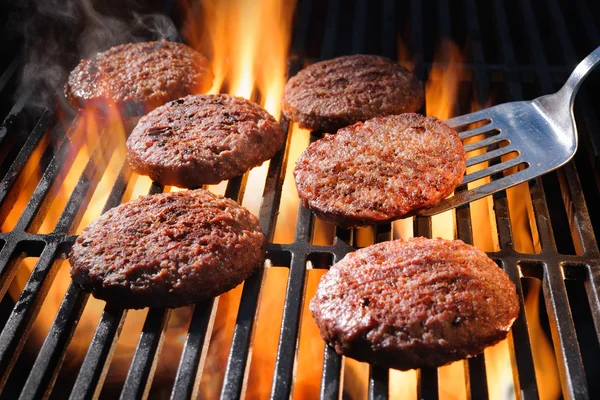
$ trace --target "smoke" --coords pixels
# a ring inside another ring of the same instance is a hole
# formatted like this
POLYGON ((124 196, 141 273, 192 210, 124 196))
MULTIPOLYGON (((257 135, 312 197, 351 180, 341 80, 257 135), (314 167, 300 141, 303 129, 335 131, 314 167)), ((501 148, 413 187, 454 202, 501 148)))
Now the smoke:
POLYGON ((179 34, 172 20, 163 13, 160 6, 148 4, 157 2, 126 0, 55 0, 15 1, 16 12, 9 20, 11 25, 9 29, 19 30, 23 40, 23 67, 16 96, 29 95, 27 106, 39 108, 55 107, 57 99, 63 98, 63 88, 71 69, 83 58, 88 58, 117 44, 164 39, 175 41, 179 40, 179 34))

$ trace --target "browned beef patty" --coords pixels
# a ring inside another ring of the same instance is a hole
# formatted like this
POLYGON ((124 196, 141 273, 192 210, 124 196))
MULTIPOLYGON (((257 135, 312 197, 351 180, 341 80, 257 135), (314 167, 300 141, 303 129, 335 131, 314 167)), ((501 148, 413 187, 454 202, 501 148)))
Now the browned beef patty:
POLYGON ((167 102, 190 94, 206 92, 212 87, 213 74, 207 59, 191 48, 183 44, 165 41, 159 42, 146 42, 120 45, 98 54, 91 59, 83 59, 70 74, 65 89, 66 98, 76 107, 98 104, 111 100, 129 113, 136 112, 140 115, 167 102))
POLYGON ((340 128, 376 117, 418 111, 424 104, 424 92, 422 83, 408 70, 386 58, 372 55, 355 55, 341 57, 311 65, 290 79, 286 85, 281 108, 287 117, 298 122, 301 127, 333 133, 340 128))
POLYGON ((256 104, 242 98, 221 94, 215 95, 198 95, 190 96, 167 103, 141 118, 127 141, 128 161, 135 171, 149 176, 155 181, 163 184, 190 188, 215 183, 235 177, 273 157, 282 144, 282 133, 276 120, 266 111, 256 104))
POLYGON ((214 297, 235 287, 261 267, 264 259, 266 240, 260 229, 257 218, 232 200, 217 196, 203 189, 144 196, 109 210, 84 229, 71 250, 70 257, 72 280, 97 297, 126 308, 163 307, 179 307, 214 297))
POLYGON ((459 240, 428 239, 420 237, 376 244, 349 254, 331 268, 321 279, 315 296, 310 303, 310 309, 324 339, 340 354, 388 368, 404 370, 426 367, 435 367, 479 354, 487 347, 505 338, 519 312, 519 302, 514 285, 509 278, 484 252, 459 240))
POLYGON ((434 205, 450 194, 462 181, 465 170, 465 151, 457 133, 443 122, 433 117, 427 118, 417 114, 403 114, 376 118, 339 130, 336 135, 330 135, 311 144, 298 158, 294 172, 298 194, 304 205, 323 218, 343 227, 362 226, 386 222, 416 213, 420 210, 434 205))

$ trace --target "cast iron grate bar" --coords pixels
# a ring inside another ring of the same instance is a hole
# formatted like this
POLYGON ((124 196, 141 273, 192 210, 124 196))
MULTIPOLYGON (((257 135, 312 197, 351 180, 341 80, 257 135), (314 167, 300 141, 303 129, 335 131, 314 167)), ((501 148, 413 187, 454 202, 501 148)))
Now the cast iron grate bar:
POLYGON ((11 62, 7 67, 0 77, 0 92, 2 91, 14 75, 20 65, 22 61, 21 59, 21 55, 17 55, 11 62))
POLYGON ((13 310, 0 335, 0 387, 4 386, 14 364, 24 344, 30 329, 34 321, 44 296, 45 292, 48 288, 48 284, 44 285, 44 281, 55 263, 56 254, 59 246, 55 243, 50 243, 43 251, 30 277, 13 309, 13 310))
MULTIPOLYGON (((464 365, 465 369, 466 389, 472 399, 484 399, 489 398, 487 383, 486 369, 484 355, 481 354, 475 357, 469 358, 464 365)), ((471 220, 470 219, 470 209, 469 204, 456 209, 457 233, 458 239, 468 244, 473 244, 471 220)))
POLYGON ((164 309, 152 308, 148 312, 138 343, 120 398, 124 400, 146 398, 150 389, 154 372, 164 337, 164 333, 171 313, 171 309, 164 309))
MULTIPOLYGON (((2 204, 1 210, 5 209, 7 214, 10 209, 9 205, 13 205, 18 193, 22 189, 19 187, 14 187, 15 182, 26 164, 38 143, 44 134, 49 122, 49 116, 47 111, 44 111, 42 115, 13 162, 0 184, 0 204, 2 204), (8 199, 11 195, 14 199, 8 199)), ((0 213, 0 221, 5 221, 6 215, 0 213)))
POLYGON ((386 0, 383 2, 382 17, 382 42, 381 40, 382 48, 382 55, 390 59, 393 59, 396 52, 395 48, 396 44, 395 15, 395 2, 392 0, 386 0))
POLYGON ((41 398, 49 395, 58 373, 58 369, 64 359, 69 341, 76 328, 79 319, 87 301, 89 294, 84 292, 78 285, 71 283, 60 306, 54 321, 38 355, 19 398, 21 400, 41 398))
POLYGON ((190 398, 194 398, 193 394, 197 391, 200 382, 199 378, 202 370, 201 365, 201 360, 205 359, 208 348, 208 341, 207 332, 211 332, 218 303, 218 299, 212 299, 195 305, 186 340, 180 362, 171 394, 171 399, 190 398))
MULTIPOLYGON (((276 359, 271 397, 278 398, 289 398, 292 388, 292 378, 296 360, 296 346, 299 334, 300 314, 303 299, 306 270, 306 260, 309 252, 298 247, 298 251, 292 253, 290 268, 285 298, 284 307, 276 359)), ((296 231, 294 242, 308 245, 311 239, 312 225, 311 212, 300 204, 298 211, 296 231)), ((315 135, 311 135, 311 143, 319 138, 315 135)))
MULTIPOLYGON (((249 357, 255 321, 258 310, 258 305, 264 272, 264 268, 261 268, 245 281, 233 335, 228 362, 225 373, 223 387, 221 393, 221 399, 241 396, 247 369, 249 365, 249 357)), ((232 181, 230 181, 225 194, 228 197, 232 197, 241 203, 241 194, 231 186, 232 181)), ((276 174, 280 164, 274 163, 270 165, 268 174, 276 174)), ((271 227, 266 232, 267 237, 270 237, 271 227)), ((277 153, 280 153, 285 150, 281 150, 277 153)), ((285 121, 281 122, 285 125, 285 121)))
POLYGON ((356 54, 361 54, 367 52, 366 45, 366 31, 368 12, 368 4, 367 0, 355 0, 354 21, 353 25, 352 40, 352 52, 356 54))
POLYGON ((384 400, 388 399, 389 369, 371 365, 369 373, 369 381, 368 396, 369 400, 384 400))
POLYGON ((125 320, 126 310, 122 309, 108 303, 104 310, 85 358, 69 398, 72 400, 81 399, 97 398, 100 392, 105 377, 109 367, 112 354, 116 346, 117 340, 125 320))
POLYGON ((320 391, 320 399, 338 399, 340 395, 341 370, 342 366, 342 357, 337 354, 333 348, 325 343, 324 346, 324 353, 323 370, 320 391))
POLYGON ((22 232, 27 230, 32 231, 37 231, 43 219, 43 215, 47 210, 48 204, 43 203, 53 185, 59 185, 64 179, 64 175, 60 175, 61 171, 65 171, 70 169, 74 161, 74 157, 70 154, 70 148, 72 144, 70 136, 70 132, 67 132, 62 141, 54 157, 45 171, 39 183, 31 197, 26 207, 22 213, 13 231, 22 232))
MULTIPOLYGON (((517 366, 517 371, 513 371, 513 375, 515 386, 515 391, 519 391, 526 398, 530 398, 534 399, 539 397, 537 386, 529 333, 526 317, 524 312, 520 312, 513 324, 510 337, 512 337, 512 345, 517 366)), ((506 197, 494 197, 494 208, 496 216, 498 235, 501 250, 506 253, 513 250, 513 240, 508 210, 508 203, 506 197)), ((511 259, 499 259, 491 255, 491 256, 503 268, 515 285, 519 299, 519 305, 521 310, 525 310, 525 303, 521 281, 521 274, 517 262, 511 259)))

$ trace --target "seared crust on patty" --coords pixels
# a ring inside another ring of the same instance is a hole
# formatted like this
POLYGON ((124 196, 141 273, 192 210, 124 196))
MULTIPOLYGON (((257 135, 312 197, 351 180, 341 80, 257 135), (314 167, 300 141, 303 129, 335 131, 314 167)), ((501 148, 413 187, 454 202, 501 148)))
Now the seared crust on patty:
POLYGON ((127 159, 136 172, 150 176, 153 180, 162 184, 191 188, 220 182, 237 176, 273 157, 282 144, 282 134, 278 123, 269 113, 256 104, 245 99, 222 94, 189 96, 167 103, 141 118, 139 122, 127 140, 127 159))
POLYGON ((110 210, 86 227, 78 238, 70 253, 71 275, 73 280, 96 297, 126 308, 163 307, 178 307, 208 299, 232 289, 261 267, 264 259, 266 240, 260 229, 257 218, 232 200, 215 195, 203 189, 189 191, 165 193, 141 197, 110 210))
POLYGON ((190 94, 206 92, 212 87, 213 75, 208 59, 184 44, 166 41, 125 44, 113 47, 88 59, 83 59, 70 74, 65 89, 65 94, 70 103, 77 107, 106 103, 107 100, 114 102, 124 110, 130 117, 132 113, 141 115, 167 102, 190 94))
POLYGON ((343 227, 361 226, 387 222, 417 213, 421 210, 434 205, 446 197, 461 183, 465 170, 466 154, 457 133, 443 122, 434 117, 427 118, 417 114, 404 114, 377 118, 342 129, 335 135, 330 135, 311 144, 298 158, 294 172, 295 180, 299 196, 304 205, 323 218, 343 227))
POLYGON ((341 57, 313 64, 302 70, 287 82, 282 103, 282 111, 289 118, 298 122, 301 127, 333 133, 340 128, 376 117, 417 111, 424 105, 424 85, 410 72, 403 67, 384 57, 372 55, 354 55, 341 57))
POLYGON ((404 370, 426 367, 435 367, 479 354, 487 347, 505 338, 519 312, 519 302, 514 285, 509 278, 484 252, 459 240, 428 239, 420 237, 376 244, 349 254, 331 268, 321 279, 315 296, 310 303, 310 309, 324 339, 340 354, 388 368, 404 370))

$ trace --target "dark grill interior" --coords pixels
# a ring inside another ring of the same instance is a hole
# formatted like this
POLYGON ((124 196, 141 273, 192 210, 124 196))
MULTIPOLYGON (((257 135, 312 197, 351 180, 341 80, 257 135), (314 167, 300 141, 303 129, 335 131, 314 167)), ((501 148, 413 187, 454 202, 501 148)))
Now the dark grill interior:
MULTIPOLYGON (((212 330, 220 308, 229 305, 222 300, 213 300, 180 310, 149 309, 124 381, 117 384, 107 378, 128 311, 107 304, 84 349, 85 357, 75 364, 65 355, 90 296, 70 284, 43 342, 36 347, 27 339, 48 293, 74 241, 75 234, 113 154, 119 152, 109 125, 101 128, 98 141, 77 134, 78 114, 69 126, 61 109, 27 107, 36 91, 16 89, 23 58, 20 48, 21 38, 11 33, 13 13, 6 11, 0 77, 0 180, 0 223, 4 223, 18 205, 21 193, 29 195, 15 223, 0 233, 0 375, 4 398, 66 397, 167 398, 209 397, 234 398, 253 391, 252 352, 261 296, 269 282, 266 268, 244 282, 230 342, 216 342, 212 330), (39 230, 79 150, 89 142, 93 146, 53 229, 39 230), (175 314, 185 320, 182 350, 166 379, 159 367, 164 341, 175 314), (212 378, 206 367, 217 346, 227 359, 220 374, 223 383, 211 392, 204 388, 212 378), (25 258, 37 258, 34 269, 20 293, 8 292, 25 258), (37 164, 38 175, 27 168, 37 164)), ((293 75, 306 64, 346 54, 374 52, 411 65, 420 79, 426 82, 435 67, 447 68, 448 57, 436 57, 446 38, 454 42, 465 55, 458 68, 458 97, 451 105, 452 116, 469 113, 472 106, 534 98, 558 90, 578 61, 600 44, 600 5, 588 0, 514 1, 412 1, 404 3, 330 0, 326 2, 297 0, 288 75, 293 75)), ((539 382, 533 352, 536 341, 525 297, 541 282, 540 303, 541 332, 552 342, 563 398, 597 398, 600 393, 600 291, 600 255, 595 234, 600 228, 598 162, 600 155, 600 99, 596 94, 599 72, 591 75, 578 95, 575 112, 581 145, 574 161, 510 194, 501 193, 490 200, 493 248, 485 249, 516 283, 522 309, 508 340, 512 375, 509 397, 537 398, 549 382, 539 382), (515 200, 526 212, 521 217, 513 214, 515 200), (520 241, 524 236, 531 244, 528 250, 520 241)), ((292 139, 291 123, 281 117, 282 130, 288 134, 287 146, 269 164, 259 215, 261 227, 269 239, 267 267, 288 269, 284 303, 281 312, 274 369, 266 372, 272 379, 262 397, 288 398, 302 375, 296 364, 303 351, 299 348, 311 272, 326 268, 357 246, 398 237, 392 224, 358 230, 336 230, 333 244, 321 239, 322 232, 332 232, 332 227, 314 219, 304 207, 298 209, 293 243, 274 243, 284 182, 292 139)), ((367 381, 354 383, 346 362, 322 341, 323 357, 320 382, 312 382, 321 398, 358 397, 356 385, 366 387, 370 399, 389 397, 393 381, 387 370, 369 366, 367 381)), ((490 386, 488 353, 464 362, 464 390, 468 398, 497 397, 499 389, 490 386)), ((445 383, 435 368, 417 372, 416 393, 419 398, 443 398, 445 383)), ((456 210, 454 217, 456 237, 472 244, 480 226, 467 206, 456 210)), ((103 210, 119 205, 130 188, 133 173, 121 163, 103 210)), ((240 201, 252 190, 245 176, 228 181, 224 195, 240 201)), ((414 236, 433 236, 432 218, 416 217, 413 226, 414 236)), ((180 22, 183 10, 169 1, 164 9, 180 22)), ((165 189, 153 183, 148 192, 157 193, 165 189)), ((313 132, 310 142, 322 136, 313 132)), ((262 100, 255 90, 254 101, 262 100)))

